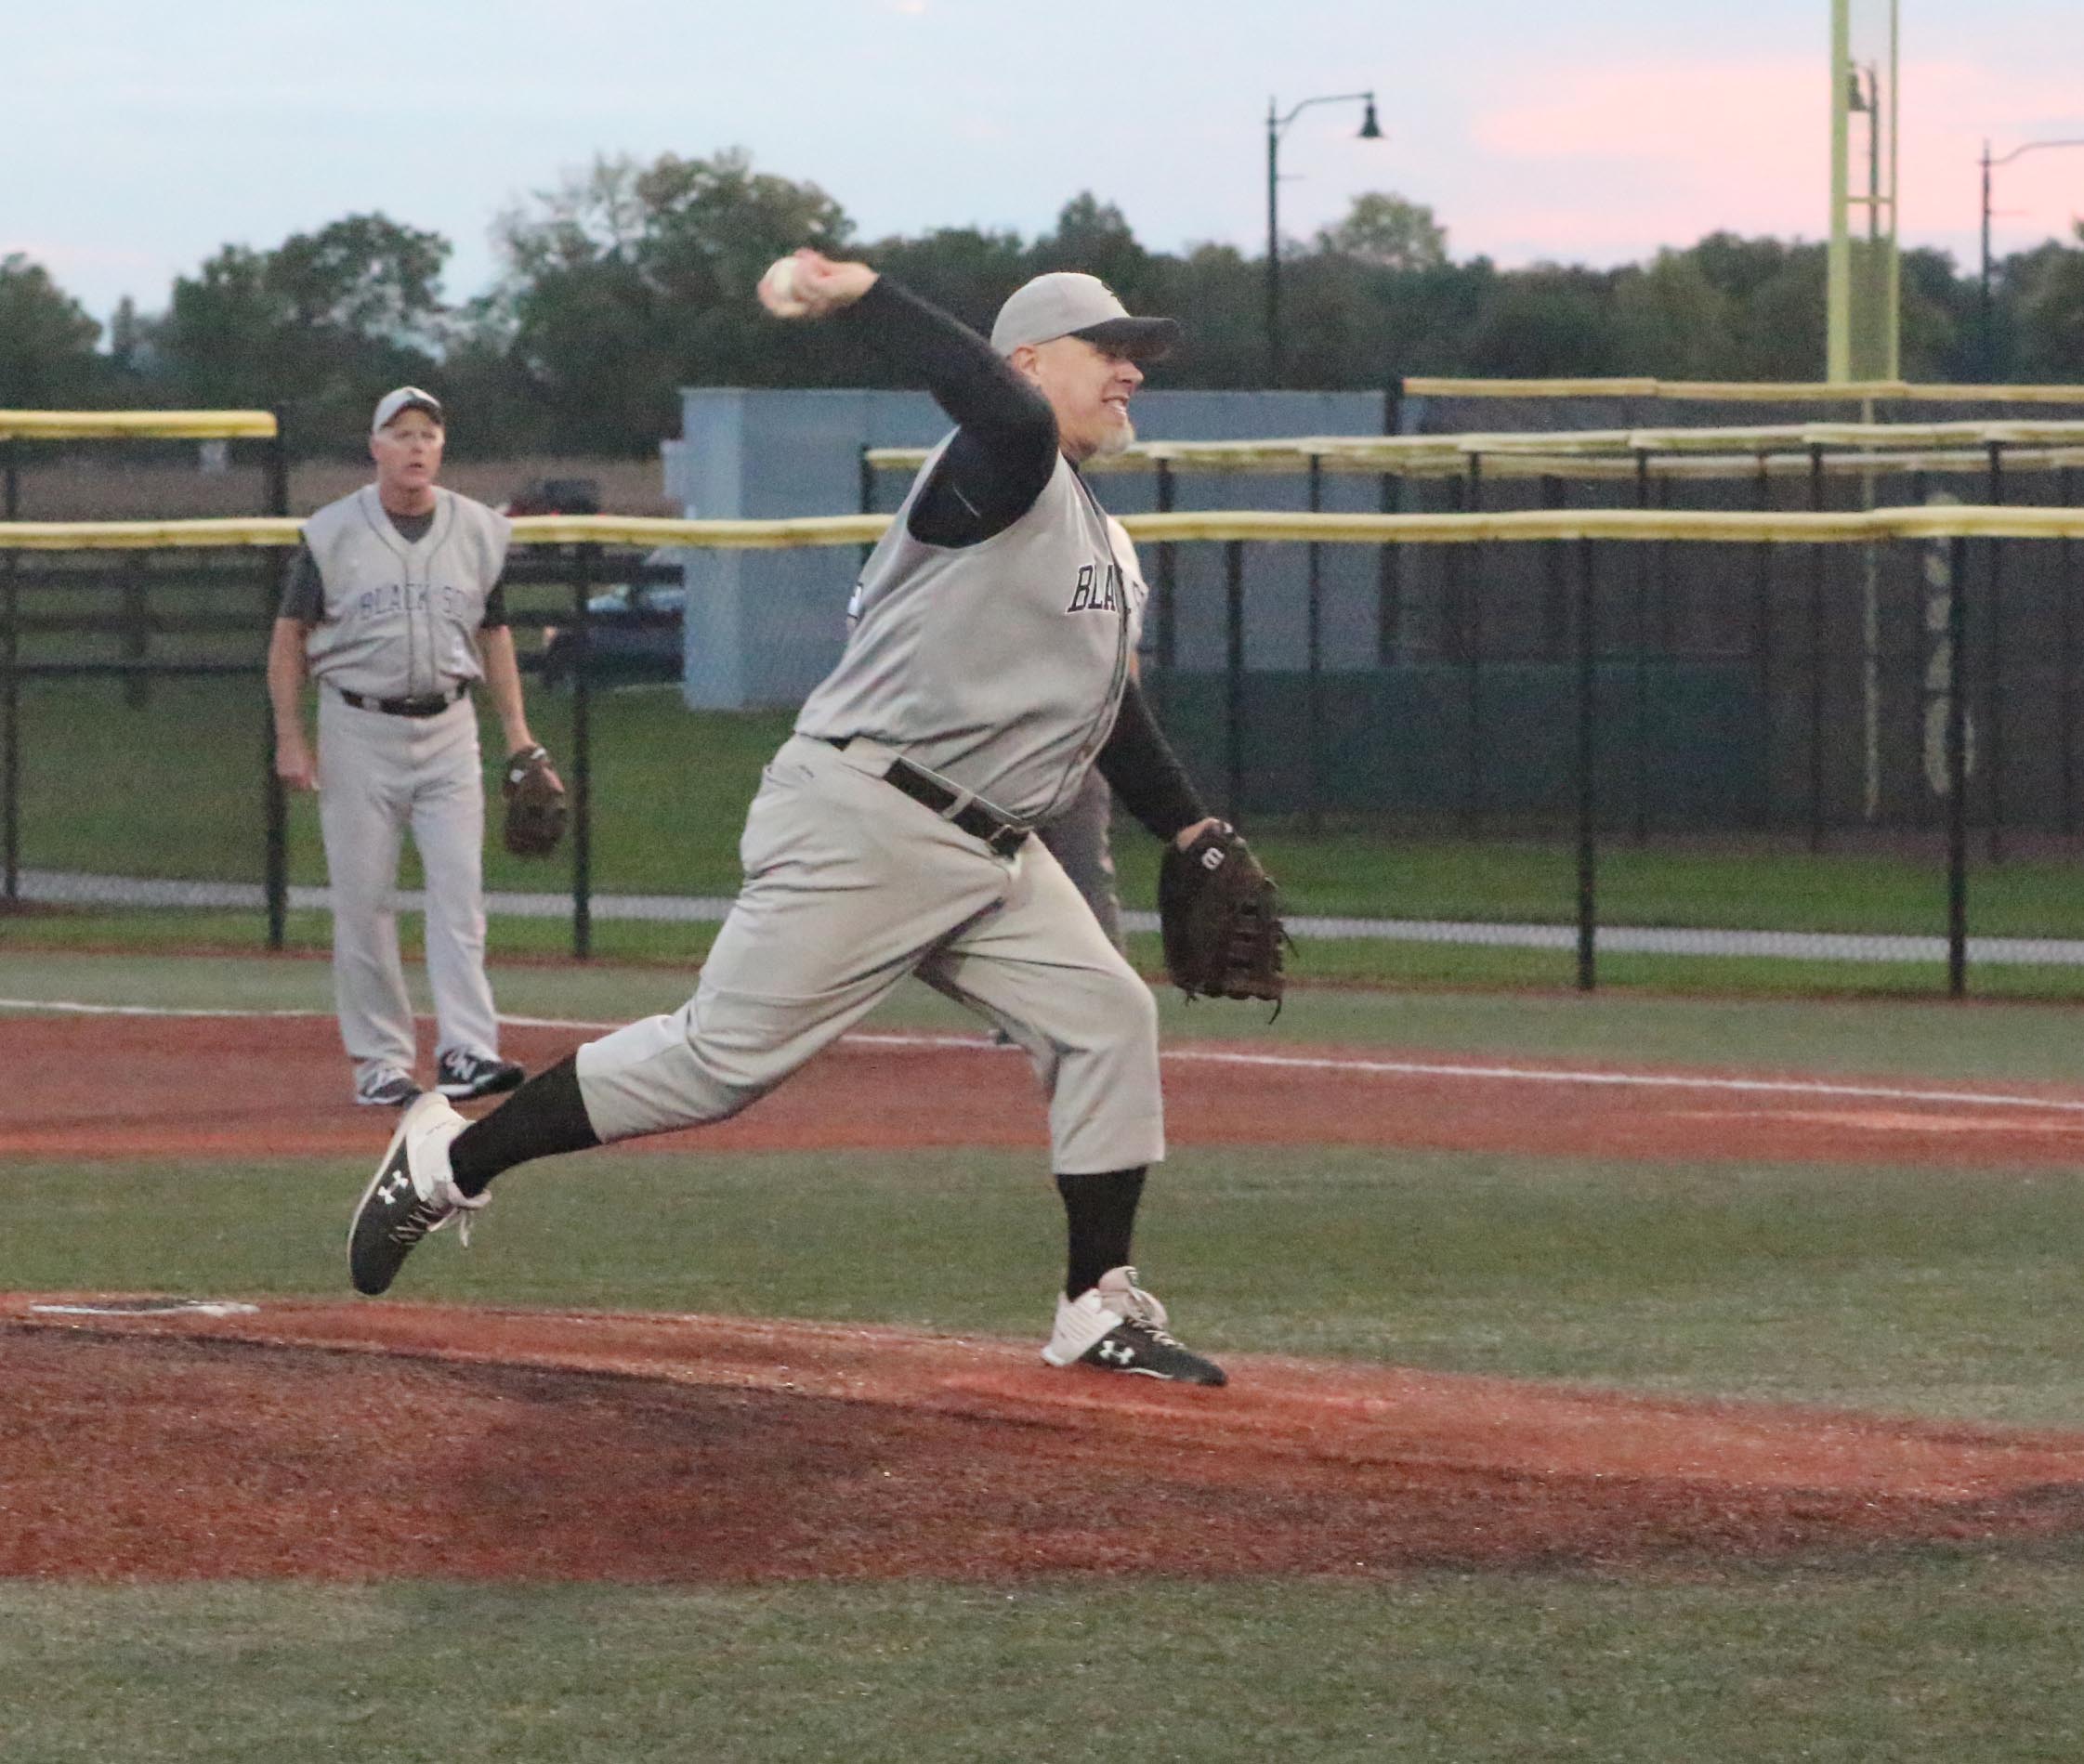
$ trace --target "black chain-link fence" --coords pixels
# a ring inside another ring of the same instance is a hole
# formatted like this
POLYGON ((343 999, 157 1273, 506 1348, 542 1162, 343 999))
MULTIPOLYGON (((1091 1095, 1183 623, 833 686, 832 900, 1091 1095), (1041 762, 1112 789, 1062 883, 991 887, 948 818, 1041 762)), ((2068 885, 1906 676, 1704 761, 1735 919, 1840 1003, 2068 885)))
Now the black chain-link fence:
MULTIPOLYGON (((1173 657, 1146 648, 1146 681, 1207 795, 1278 853, 1291 907, 1306 939, 1371 937, 1432 947, 1444 972, 1591 984, 1600 963, 1683 955, 1811 964, 1811 987, 1843 986, 1846 964, 1887 965, 1934 990, 2000 971, 2005 990, 2057 990, 2084 958, 2084 912, 2072 908, 2077 813, 2078 595, 2073 541, 1978 538, 1806 544, 1579 539, 1441 545, 1321 543, 1344 594, 1371 592, 1393 551, 1396 611, 1383 652, 1332 667, 1261 652, 1263 632, 1292 630, 1298 609, 1264 604, 1272 542, 1172 542, 1173 657)), ((14 710, 0 797, 10 903, 183 904, 253 912, 279 942, 285 912, 324 900, 314 817, 275 788, 262 671, 279 551, 13 553, 0 692, 14 710)), ((733 889, 737 815, 786 710, 745 718, 688 714, 672 687, 625 693, 582 662, 551 692, 539 676, 549 643, 585 644, 605 622, 603 591, 655 583, 670 572, 636 554, 563 544, 518 553, 512 597, 539 725, 552 734, 575 801, 573 844, 555 867, 492 877, 515 909, 570 916, 572 949, 586 954, 597 913, 714 916, 733 889)))

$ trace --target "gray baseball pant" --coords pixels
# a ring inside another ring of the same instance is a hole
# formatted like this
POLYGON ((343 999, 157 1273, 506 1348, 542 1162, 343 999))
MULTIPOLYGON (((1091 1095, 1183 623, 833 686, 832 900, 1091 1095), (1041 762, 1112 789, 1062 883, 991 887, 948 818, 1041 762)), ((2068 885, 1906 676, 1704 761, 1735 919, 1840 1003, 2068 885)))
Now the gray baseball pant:
POLYGON ((476 713, 468 696, 432 718, 393 716, 348 705, 331 690, 321 687, 319 715, 319 803, 334 919, 334 982, 344 1045, 360 1070, 379 1064, 412 1072, 416 1063, 414 1020, 400 958, 394 897, 403 835, 410 827, 425 876, 426 966, 437 1022, 437 1051, 498 1052, 498 1023, 484 967, 486 923, 482 895, 483 778, 476 713))
POLYGON ((1111 848, 1112 790, 1097 769, 1091 770, 1067 810, 1038 830, 1039 836, 1067 872, 1113 945, 1119 949, 1124 947, 1121 905, 1111 848))
POLYGON ((1156 1008, 1148 988, 1110 943, 1055 859, 1033 838, 1004 858, 880 777, 891 752, 861 739, 845 749, 800 736, 786 742, 766 771, 741 843, 746 882, 703 967, 696 995, 677 1012, 634 1024, 578 1050, 575 1067, 589 1121, 603 1143, 724 1119, 766 1094, 856 1023, 912 973, 1010 1035, 1029 1054, 1047 1098, 1055 1171, 1070 1174, 1121 1170, 1158 1161, 1164 1154, 1156 1008))

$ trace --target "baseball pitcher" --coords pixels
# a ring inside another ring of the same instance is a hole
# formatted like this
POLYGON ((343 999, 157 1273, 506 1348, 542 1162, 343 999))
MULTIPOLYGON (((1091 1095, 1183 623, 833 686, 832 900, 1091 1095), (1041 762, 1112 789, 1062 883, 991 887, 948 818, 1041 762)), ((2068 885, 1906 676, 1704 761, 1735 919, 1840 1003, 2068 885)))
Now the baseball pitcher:
POLYGON ((1008 298, 988 341, 868 267, 802 251, 768 273, 760 298, 776 316, 828 321, 926 385, 956 425, 924 465, 858 581, 848 644, 766 771, 741 841, 745 882, 687 1006, 592 1041, 472 1126, 436 1096, 413 1104, 363 1195, 350 1229, 349 1271, 359 1290, 381 1293, 426 1232, 484 1206, 492 1177, 531 1158, 727 1118, 766 1094, 914 973, 1026 1049, 1048 1102, 1053 1166, 1067 1213, 1068 1267, 1042 1357, 1048 1363, 1212 1386, 1225 1381, 1217 1365, 1182 1345, 1131 1264, 1131 1235, 1147 1169, 1165 1154, 1154 1000, 1033 830, 1070 805, 1096 764, 1139 822, 1183 852, 1228 829, 1209 817, 1132 680, 1132 603, 1106 516, 1078 467, 1134 438, 1128 410, 1148 362, 1173 344, 1172 320, 1131 316, 1106 285, 1085 274, 1045 274, 1008 298))

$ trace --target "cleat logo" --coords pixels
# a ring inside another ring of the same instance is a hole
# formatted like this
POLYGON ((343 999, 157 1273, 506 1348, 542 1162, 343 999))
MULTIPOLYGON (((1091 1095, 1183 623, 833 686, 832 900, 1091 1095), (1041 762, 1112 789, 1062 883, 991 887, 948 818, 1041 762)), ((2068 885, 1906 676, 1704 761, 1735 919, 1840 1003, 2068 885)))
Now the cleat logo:
POLYGON ((1103 1361, 1112 1365, 1126 1365, 1133 1364, 1135 1357, 1134 1349, 1126 1344, 1113 1341, 1105 1341, 1098 1348, 1098 1357, 1103 1361))
POLYGON ((377 1191, 378 1200, 387 1206, 392 1204, 410 1184, 406 1173, 400 1169, 387 1176, 377 1191))

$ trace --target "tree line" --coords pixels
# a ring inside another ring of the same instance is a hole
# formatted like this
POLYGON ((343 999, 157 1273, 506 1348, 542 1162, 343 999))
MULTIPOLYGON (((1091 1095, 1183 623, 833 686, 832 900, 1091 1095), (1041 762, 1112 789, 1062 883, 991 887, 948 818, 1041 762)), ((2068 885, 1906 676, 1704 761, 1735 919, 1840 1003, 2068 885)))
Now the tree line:
MULTIPOLYGON (((645 454, 677 429, 680 385, 815 386, 885 384, 885 371, 824 327, 781 327, 757 309, 752 290, 768 261, 801 243, 869 260, 981 328, 1012 288, 1045 269, 1083 268, 1107 280, 1132 308, 1177 316, 1188 342, 1163 372, 1166 385, 1215 389, 1265 385, 1265 260, 1216 243, 1169 254, 1144 246, 1117 205, 1081 193, 1040 237, 965 227, 864 242, 842 206, 816 185, 757 171, 742 150, 705 158, 607 158, 497 217, 498 281, 483 295, 452 306, 440 289, 450 242, 380 214, 352 215, 265 250, 231 243, 174 284, 164 311, 145 313, 125 297, 105 328, 26 255, 0 256, 0 407, 281 408, 300 451, 355 451, 370 402, 390 385, 420 382, 453 402, 452 448, 478 458, 536 452, 645 454)), ((1447 230, 1424 205, 1370 191, 1336 226, 1282 247, 1285 385, 1372 389, 1412 374, 1815 380, 1822 371, 1826 274, 1822 244, 1720 233, 1614 269, 1546 263, 1516 270, 1448 255, 1447 230)), ((1987 367, 1980 276, 1929 248, 1903 255, 1903 375, 1917 381, 2084 380, 2084 222, 2074 242, 2049 242, 1994 265, 1987 367)))

